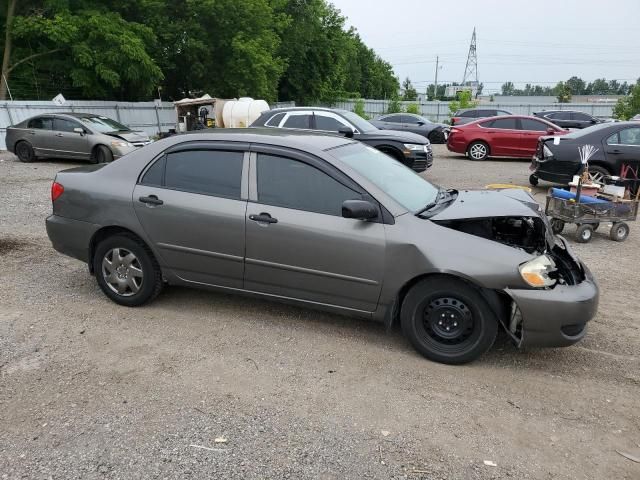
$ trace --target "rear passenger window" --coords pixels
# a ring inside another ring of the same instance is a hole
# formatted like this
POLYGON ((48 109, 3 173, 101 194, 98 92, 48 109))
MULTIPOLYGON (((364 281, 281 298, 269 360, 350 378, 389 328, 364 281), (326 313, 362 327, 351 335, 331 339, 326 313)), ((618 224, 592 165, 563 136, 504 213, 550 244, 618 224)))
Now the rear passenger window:
POLYGON ((258 154, 257 161, 257 179, 258 199, 259 203, 293 209, 338 216, 342 216, 342 203, 346 200, 363 198, 360 194, 339 182, 320 170, 308 164, 292 159, 264 154, 258 154))
POLYGON ((241 182, 244 153, 240 152, 205 150, 190 150, 170 153, 166 157, 165 177, 164 182, 165 187, 177 190, 228 198, 235 199, 241 199, 241 182))
POLYGON ((156 161, 147 171, 144 175, 141 182, 142 184, 150 186, 163 186, 163 181, 165 166, 166 156, 163 155, 163 157, 156 161))
POLYGON ((521 121, 522 130, 529 131, 537 131, 546 132, 547 129, 551 127, 544 123, 540 121, 534 120, 535 119, 522 118, 521 121))
POLYGON ((304 114, 298 115, 292 115, 288 117, 283 126, 283 128, 302 129, 310 129, 310 115, 304 114))
POLYGON ((28 128, 35 129, 41 129, 52 130, 53 124, 52 118, 48 117, 41 117, 39 118, 35 118, 30 120, 28 124, 28 128))
POLYGON ((477 118, 477 111, 465 111, 460 114, 461 117, 470 118, 477 118))
POLYGON ((286 114, 286 113, 282 112, 275 115, 270 118, 265 124, 265 126, 274 127, 278 127, 280 123, 286 114))
POLYGON ((500 118, 502 119, 497 119, 490 123, 490 127, 492 128, 499 129, 511 129, 515 130, 516 128, 516 119, 514 118, 500 118))

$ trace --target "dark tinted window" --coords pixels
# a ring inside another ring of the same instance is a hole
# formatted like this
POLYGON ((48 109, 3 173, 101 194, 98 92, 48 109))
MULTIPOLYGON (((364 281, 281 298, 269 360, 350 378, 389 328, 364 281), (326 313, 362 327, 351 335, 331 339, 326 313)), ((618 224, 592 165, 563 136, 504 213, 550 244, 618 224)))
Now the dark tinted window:
POLYGON ((547 116, 549 119, 556 120, 570 120, 571 118, 571 113, 569 112, 557 112, 550 114, 547 116))
POLYGON ((503 118, 497 119, 492 121, 489 125, 484 126, 490 126, 490 128, 501 129, 516 129, 516 118, 503 118))
POLYGON ((531 119, 521 119, 522 130, 533 131, 537 131, 546 132, 547 128, 552 128, 543 122, 531 119))
POLYGON ((305 163, 287 158, 263 154, 259 154, 257 160, 257 177, 258 199, 260 203, 306 211, 338 216, 342 215, 341 208, 344 201, 350 199, 360 199, 361 195, 340 183, 321 171, 305 163))
POLYGON ((410 124, 416 124, 421 120, 417 117, 415 117, 411 115, 405 115, 401 118, 403 118, 403 123, 410 124))
POLYGON ((582 121, 591 121, 592 119, 592 117, 587 114, 579 112, 575 112, 572 114, 572 118, 575 120, 582 121))
POLYGON ((345 127, 345 125, 334 118, 322 115, 315 115, 316 125, 316 129, 326 131, 330 131, 337 132, 341 128, 345 127))
POLYGON ((472 110, 463 112, 459 115, 460 117, 473 118, 477 118, 478 116, 478 111, 472 110))
POLYGON ((42 129, 51 130, 53 127, 53 119, 49 117, 40 117, 32 119, 28 122, 28 128, 37 129, 42 129))
POLYGON ((478 116, 481 117, 489 117, 496 116, 498 115, 498 111, 496 110, 481 110, 478 112, 478 116))
POLYGON ((58 131, 69 132, 73 132, 75 128, 82 128, 81 124, 70 120, 59 118, 55 118, 54 123, 54 130, 58 131))
POLYGON ((274 127, 278 127, 280 123, 286 114, 285 112, 282 112, 275 115, 268 120, 266 121, 265 125, 268 126, 274 127))
POLYGON ((402 123, 402 116, 400 115, 388 115, 390 116, 383 117, 382 121, 393 123, 402 123))
POLYGON ((142 179, 141 183, 145 185, 156 186, 163 186, 163 179, 165 168, 165 164, 166 156, 164 156, 156 161, 147 171, 142 179))
POLYGON ((168 154, 166 160, 165 183, 166 187, 184 191, 237 199, 240 199, 243 158, 243 152, 235 152, 204 150, 195 150, 177 152, 168 154))
POLYGON ((511 115, 511 113, 506 111, 501 110, 497 110, 495 114, 495 116, 498 116, 511 115))
POLYGON ((283 128, 310 129, 310 121, 311 115, 307 114, 295 114, 297 115, 292 115, 284 122, 283 128))
POLYGON ((629 145, 640 146, 640 128, 634 128, 628 128, 623 130, 619 132, 620 144, 625 145, 629 145))

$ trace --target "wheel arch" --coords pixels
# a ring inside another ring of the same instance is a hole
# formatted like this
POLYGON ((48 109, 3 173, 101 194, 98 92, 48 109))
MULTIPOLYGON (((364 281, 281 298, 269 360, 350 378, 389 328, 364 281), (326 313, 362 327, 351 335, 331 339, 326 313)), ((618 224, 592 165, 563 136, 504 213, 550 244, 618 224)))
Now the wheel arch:
POLYGON ((511 299, 506 293, 487 288, 480 285, 472 279, 466 276, 450 272, 430 272, 415 276, 403 284, 398 291, 391 306, 387 310, 384 321, 385 325, 389 329, 399 323, 402 304, 407 294, 417 283, 428 278, 447 278, 461 281, 478 291, 487 302, 502 326, 506 328, 508 320, 508 314, 511 303, 511 299))
POLYGON ((401 150, 397 147, 393 145, 387 144, 380 144, 373 147, 386 154, 391 156, 402 163, 405 163, 405 158, 401 150))
POLYGON ((482 143, 486 145, 488 152, 487 156, 491 155, 491 149, 492 151, 490 144, 486 140, 486 139, 481 138, 477 138, 468 142, 465 150, 468 155, 468 153, 470 148, 473 143, 482 143))
POLYGON ((113 225, 100 228, 92 236, 89 243, 88 262, 90 273, 94 274, 93 258, 94 256, 95 250, 98 244, 105 239, 118 234, 124 234, 133 237, 145 245, 155 260, 158 261, 157 257, 147 242, 139 235, 135 232, 122 226, 113 225))
POLYGON ((602 168, 607 171, 610 175, 614 175, 615 174, 612 167, 604 160, 598 159, 594 159, 596 160, 590 160, 589 163, 590 166, 596 166, 602 168))

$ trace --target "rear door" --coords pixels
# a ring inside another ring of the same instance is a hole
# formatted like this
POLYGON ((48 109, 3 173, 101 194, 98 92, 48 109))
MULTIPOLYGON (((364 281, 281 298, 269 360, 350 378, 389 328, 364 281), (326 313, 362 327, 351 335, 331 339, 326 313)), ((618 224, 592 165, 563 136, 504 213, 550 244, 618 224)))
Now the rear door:
POLYGON ((372 312, 376 310, 382 283, 385 259, 385 236, 383 223, 342 218, 341 207, 344 200, 366 198, 365 193, 347 177, 320 159, 282 149, 253 146, 251 160, 250 199, 247 209, 245 288, 266 294, 297 299, 313 303, 337 306, 362 312, 372 312))
POLYGON ((25 138, 33 147, 36 155, 48 156, 52 154, 51 150, 54 136, 55 136, 53 129, 53 117, 44 116, 31 119, 28 123, 25 138))
POLYGON ((334 113, 325 111, 313 111, 313 119, 312 128, 321 131, 334 133, 338 133, 340 129, 345 127, 350 129, 356 131, 355 127, 338 115, 334 113))
POLYGON ((481 123, 481 127, 487 129, 487 137, 489 141, 490 149, 492 155, 501 156, 518 156, 520 151, 521 133, 517 126, 517 122, 516 118, 508 117, 506 118, 500 118, 486 122, 481 123))
POLYGON ((518 148, 519 152, 519 156, 531 157, 535 154, 538 143, 540 137, 547 134, 547 129, 551 127, 547 124, 539 120, 531 118, 521 118, 520 121, 521 136, 518 148))
POLYGON ((247 202, 248 144, 195 142, 190 144, 176 146, 158 159, 142 176, 134 190, 133 201, 136 213, 146 233, 168 267, 180 278, 193 283, 236 288, 243 288, 245 216, 247 202))
POLYGON ((296 110, 285 113, 286 114, 279 124, 280 128, 291 129, 308 130, 312 129, 311 120, 312 122, 313 112, 311 111, 300 111, 296 110))
POLYGON ((614 175, 619 175, 623 164, 632 166, 634 169, 640 167, 640 126, 636 126, 621 129, 618 133, 612 135, 605 139, 604 145, 607 162, 614 167, 614 175))
POLYGON ((593 117, 587 114, 580 112, 572 112, 572 122, 574 127, 581 129, 586 128, 596 123, 593 117))
POLYGON ((88 160, 90 156, 90 146, 86 134, 74 131, 75 128, 81 128, 84 132, 84 127, 77 121, 59 117, 54 117, 53 126, 53 134, 49 142, 51 153, 60 158, 68 158, 88 160))

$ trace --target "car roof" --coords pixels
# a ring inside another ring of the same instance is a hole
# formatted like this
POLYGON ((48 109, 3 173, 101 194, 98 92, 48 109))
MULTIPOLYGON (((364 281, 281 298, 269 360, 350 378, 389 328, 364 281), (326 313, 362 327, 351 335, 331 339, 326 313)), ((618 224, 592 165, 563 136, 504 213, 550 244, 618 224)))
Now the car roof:
POLYGON ((182 134, 173 138, 182 138, 186 141, 193 140, 232 141, 240 141, 250 143, 263 143, 271 145, 294 148, 306 151, 312 149, 323 151, 357 142, 352 139, 341 135, 318 132, 312 132, 301 130, 287 130, 264 127, 249 127, 228 129, 224 128, 206 129, 182 134))
POLYGON ((263 112, 263 115, 269 113, 275 113, 293 111, 307 111, 311 110, 318 111, 323 111, 346 114, 344 113, 351 113, 344 109, 340 109, 321 107, 314 107, 311 106, 307 107, 286 107, 276 108, 263 112))
POLYGON ((518 118, 523 119, 529 119, 541 122, 549 123, 553 123, 543 118, 536 117, 532 115, 516 115, 512 114, 510 115, 503 115, 481 118, 465 124, 460 125, 456 125, 455 128, 461 128, 467 125, 475 125, 493 120, 502 119, 518 118))

